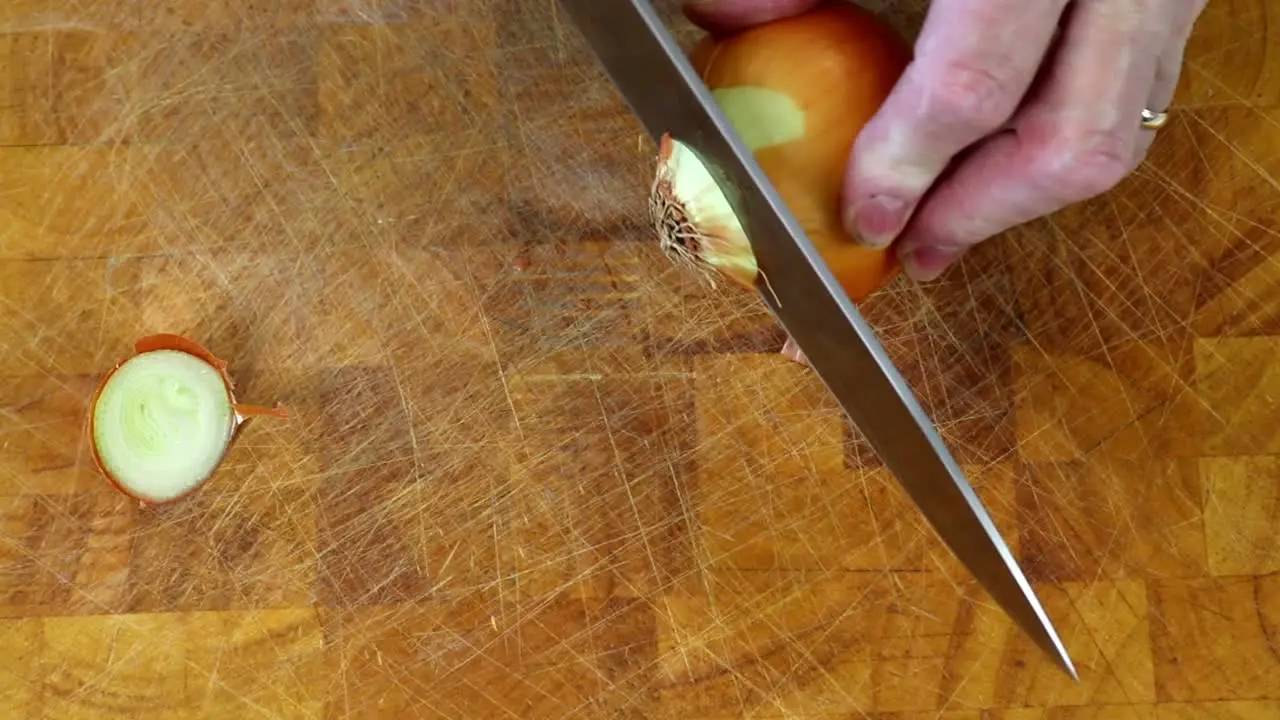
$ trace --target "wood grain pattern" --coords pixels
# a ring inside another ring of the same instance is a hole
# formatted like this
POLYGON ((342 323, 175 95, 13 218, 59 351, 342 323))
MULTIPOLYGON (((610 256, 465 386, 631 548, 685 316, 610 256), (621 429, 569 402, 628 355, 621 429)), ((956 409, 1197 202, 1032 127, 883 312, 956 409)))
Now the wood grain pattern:
MULTIPOLYGON (((735 288, 712 289, 663 259, 642 215, 654 149, 552 3, 505 0, 225 0, 145 6, 123 0, 16 0, 0 9, 0 623, 0 707, 5 718, 873 718, 887 720, 1256 720, 1280 717, 1280 264, 1280 5, 1266 0, 1213 0, 1195 32, 1174 115, 1143 167, 1112 193, 988 242, 940 281, 919 288, 903 278, 868 302, 865 310, 978 487, 1055 618, 1083 678, 1070 684, 999 613, 936 539, 812 374, 777 355, 783 337, 756 302, 735 288), (82 437, 85 404, 99 375, 143 333, 192 333, 228 359, 245 400, 288 404, 292 420, 252 425, 215 481, 172 507, 137 508, 93 474, 82 437)), ((919 24, 921 1, 879 4, 907 31, 919 24)))

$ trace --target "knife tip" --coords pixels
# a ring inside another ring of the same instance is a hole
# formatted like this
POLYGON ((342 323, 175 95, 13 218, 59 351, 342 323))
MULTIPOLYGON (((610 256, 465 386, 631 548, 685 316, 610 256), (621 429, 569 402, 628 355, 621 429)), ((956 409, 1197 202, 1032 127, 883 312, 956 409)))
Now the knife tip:
POLYGON ((1075 683, 1079 684, 1080 680, 1079 674, 1068 656, 1062 655, 1061 662, 1063 668, 1075 683))
POLYGON ((1065 648, 1056 642, 1054 651, 1050 654, 1056 665, 1068 675, 1077 685, 1080 681, 1079 674, 1065 648))

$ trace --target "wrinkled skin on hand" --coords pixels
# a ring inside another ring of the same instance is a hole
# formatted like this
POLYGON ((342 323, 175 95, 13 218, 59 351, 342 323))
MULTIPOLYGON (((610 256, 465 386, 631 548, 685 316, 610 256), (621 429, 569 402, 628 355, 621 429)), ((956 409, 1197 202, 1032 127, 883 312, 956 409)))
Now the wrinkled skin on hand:
MULTIPOLYGON (((1172 101, 1180 75, 1187 39, 1208 0, 933 0, 914 48, 914 59, 879 112, 861 131, 850 156, 843 194, 844 216, 851 233, 869 247, 893 246, 909 276, 921 281, 932 280, 957 261, 968 248, 1006 230, 1111 190, 1144 160, 1155 134, 1140 125, 1141 110, 1164 111, 1172 101)), ((687 17, 714 34, 803 12, 824 0, 700 0, 685 4, 687 17)))

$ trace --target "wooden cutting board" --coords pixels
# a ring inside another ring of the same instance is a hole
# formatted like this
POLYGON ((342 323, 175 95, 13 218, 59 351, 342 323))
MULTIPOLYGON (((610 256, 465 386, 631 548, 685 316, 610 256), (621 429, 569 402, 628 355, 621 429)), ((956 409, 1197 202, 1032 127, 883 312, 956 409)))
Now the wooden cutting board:
MULTIPOLYGON (((1033 649, 953 561, 809 372, 777 355, 783 336, 752 297, 725 287, 714 291, 661 257, 643 214, 654 149, 551 2, 366 0, 174 2, 11 0, 0 13, 0 632, 0 714, 5 718, 849 718, 974 720, 1280 718, 1280 268, 1280 5, 1270 0, 1212 0, 1196 32, 1173 118, 1142 168, 1112 193, 991 241, 934 284, 896 282, 865 309, 970 474, 1038 589, 1082 673, 1074 685, 1033 649), (82 430, 94 382, 145 333, 185 332, 227 359, 245 401, 289 406, 292 418, 249 425, 222 472, 198 494, 170 506, 138 507, 93 473, 82 430)), ((921 5, 893 7, 909 28, 921 5)))

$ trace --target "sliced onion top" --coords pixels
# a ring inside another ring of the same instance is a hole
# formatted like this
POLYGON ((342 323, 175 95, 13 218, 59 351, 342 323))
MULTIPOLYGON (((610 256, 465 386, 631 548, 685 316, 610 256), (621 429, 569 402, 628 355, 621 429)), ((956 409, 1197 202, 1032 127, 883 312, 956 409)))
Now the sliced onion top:
POLYGON ((252 415, 288 416, 284 409, 237 405, 224 364, 196 342, 175 335, 155 335, 137 341, 137 354, 121 363, 104 377, 91 405, 89 428, 95 462, 104 475, 121 491, 145 503, 164 503, 183 497, 211 477, 222 462, 241 423, 252 415))
POLYGON ((104 468, 131 493, 140 499, 163 501, 185 494, 210 475, 224 456, 235 428, 235 415, 227 389, 218 371, 196 357, 180 351, 160 350, 136 356, 124 363, 106 383, 94 409, 94 442, 104 468))

